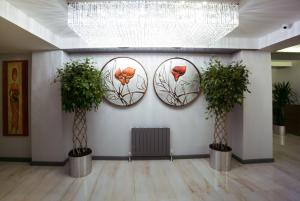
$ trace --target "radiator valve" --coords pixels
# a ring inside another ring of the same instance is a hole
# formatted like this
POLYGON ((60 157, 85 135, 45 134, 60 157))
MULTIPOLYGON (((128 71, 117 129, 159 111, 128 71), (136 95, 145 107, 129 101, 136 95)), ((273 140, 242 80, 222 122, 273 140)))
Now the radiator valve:
POLYGON ((171 161, 173 161, 174 150, 172 149, 171 148, 170 153, 171 161))

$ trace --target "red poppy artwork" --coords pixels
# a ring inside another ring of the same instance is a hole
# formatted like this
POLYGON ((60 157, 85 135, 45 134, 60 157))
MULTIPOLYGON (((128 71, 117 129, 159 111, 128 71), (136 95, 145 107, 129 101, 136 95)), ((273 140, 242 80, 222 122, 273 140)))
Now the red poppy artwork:
POLYGON ((178 81, 179 77, 184 75, 186 71, 186 66, 176 66, 171 70, 173 71, 171 71, 173 75, 176 82, 178 81))
POLYGON ((115 72, 115 78, 120 81, 122 85, 128 84, 130 80, 130 79, 134 77, 135 71, 136 69, 130 67, 126 67, 128 68, 125 68, 122 72, 119 67, 115 72))
POLYGON ((105 99, 109 102, 115 105, 120 106, 129 106, 134 104, 141 100, 144 95, 146 91, 148 82, 146 73, 144 69, 140 63, 133 59, 125 57, 119 57, 111 60, 102 68, 103 84, 105 88, 106 92, 105 99))
POLYGON ((171 58, 162 63, 157 69, 155 73, 153 83, 154 81, 154 88, 156 93, 160 100, 169 105, 178 107, 187 105, 193 101, 199 96, 200 92, 200 82, 201 78, 200 73, 194 64, 187 60, 182 58, 171 58))

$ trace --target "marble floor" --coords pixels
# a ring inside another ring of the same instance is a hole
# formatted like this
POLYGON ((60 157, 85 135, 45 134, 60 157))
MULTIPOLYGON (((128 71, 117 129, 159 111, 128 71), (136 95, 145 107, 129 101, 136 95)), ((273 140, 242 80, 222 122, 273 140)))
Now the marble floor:
POLYGON ((93 161, 93 172, 88 176, 84 178, 76 179, 69 177, 66 173, 68 167, 42 167, 32 166, 22 163, 0 163, 0 200, 3 201, 83 201, 95 200, 100 201, 239 201, 300 201, 300 137, 288 135, 285 146, 279 145, 279 140, 278 136, 274 136, 274 143, 275 163, 242 165, 233 160, 233 169, 228 173, 220 173, 211 169, 208 163, 208 159, 196 159, 168 161, 135 161, 131 162, 123 161, 93 161))

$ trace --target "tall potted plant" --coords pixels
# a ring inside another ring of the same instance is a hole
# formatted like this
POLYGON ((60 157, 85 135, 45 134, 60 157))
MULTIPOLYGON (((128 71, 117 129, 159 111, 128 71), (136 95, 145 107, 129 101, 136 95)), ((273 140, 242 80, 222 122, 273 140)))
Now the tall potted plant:
POLYGON ((289 104, 293 104, 296 100, 296 94, 293 90, 289 82, 278 82, 273 84, 273 117, 274 131, 282 136, 286 135, 285 134, 285 122, 284 107, 289 104))
POLYGON ((210 145, 210 164, 212 168, 222 171, 230 171, 231 152, 231 148, 228 144, 228 137, 226 129, 226 119, 228 112, 232 111, 233 107, 237 104, 243 104, 244 92, 250 92, 248 89, 249 79, 248 81, 249 72, 241 62, 235 62, 229 65, 225 65, 216 59, 211 59, 207 68, 202 75, 201 86, 207 102, 207 111, 208 115, 215 118, 213 141, 210 145))
POLYGON ((92 167, 92 150, 87 145, 87 133, 86 114, 87 112, 98 108, 103 99, 104 94, 104 90, 101 79, 101 72, 94 67, 90 59, 86 58, 86 59, 66 63, 63 68, 57 70, 57 80, 61 82, 61 87, 62 107, 65 112, 75 112, 72 131, 73 135, 72 139, 73 143, 73 149, 69 153, 70 171, 70 175, 74 177, 80 177, 88 175, 91 171, 92 167))

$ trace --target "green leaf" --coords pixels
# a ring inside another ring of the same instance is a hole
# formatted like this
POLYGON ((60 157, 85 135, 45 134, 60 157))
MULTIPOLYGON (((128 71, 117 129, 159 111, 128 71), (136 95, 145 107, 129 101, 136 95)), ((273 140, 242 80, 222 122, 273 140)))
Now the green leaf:
POLYGON ((289 82, 278 82, 273 84, 273 120, 274 124, 283 126, 285 121, 284 112, 284 108, 286 105, 295 103, 297 100, 297 96, 295 92, 293 90, 289 82))
POLYGON ((203 71, 201 82, 201 88, 205 96, 207 103, 207 108, 208 114, 212 115, 216 115, 226 113, 231 111, 236 104, 241 104, 244 97, 244 92, 250 92, 248 88, 249 82, 248 78, 249 76, 249 72, 245 65, 242 64, 242 62, 235 62, 231 64, 227 65, 223 64, 217 59, 211 59, 207 69, 203 71))
POLYGON ((104 97, 105 93, 101 78, 101 72, 93 66, 92 62, 88 57, 83 60, 79 60, 68 62, 64 64, 63 68, 57 70, 57 76, 55 81, 61 81, 61 86, 62 106, 64 111, 69 112, 73 112, 76 110, 84 110, 89 111, 93 109, 97 109, 101 103, 104 97))

